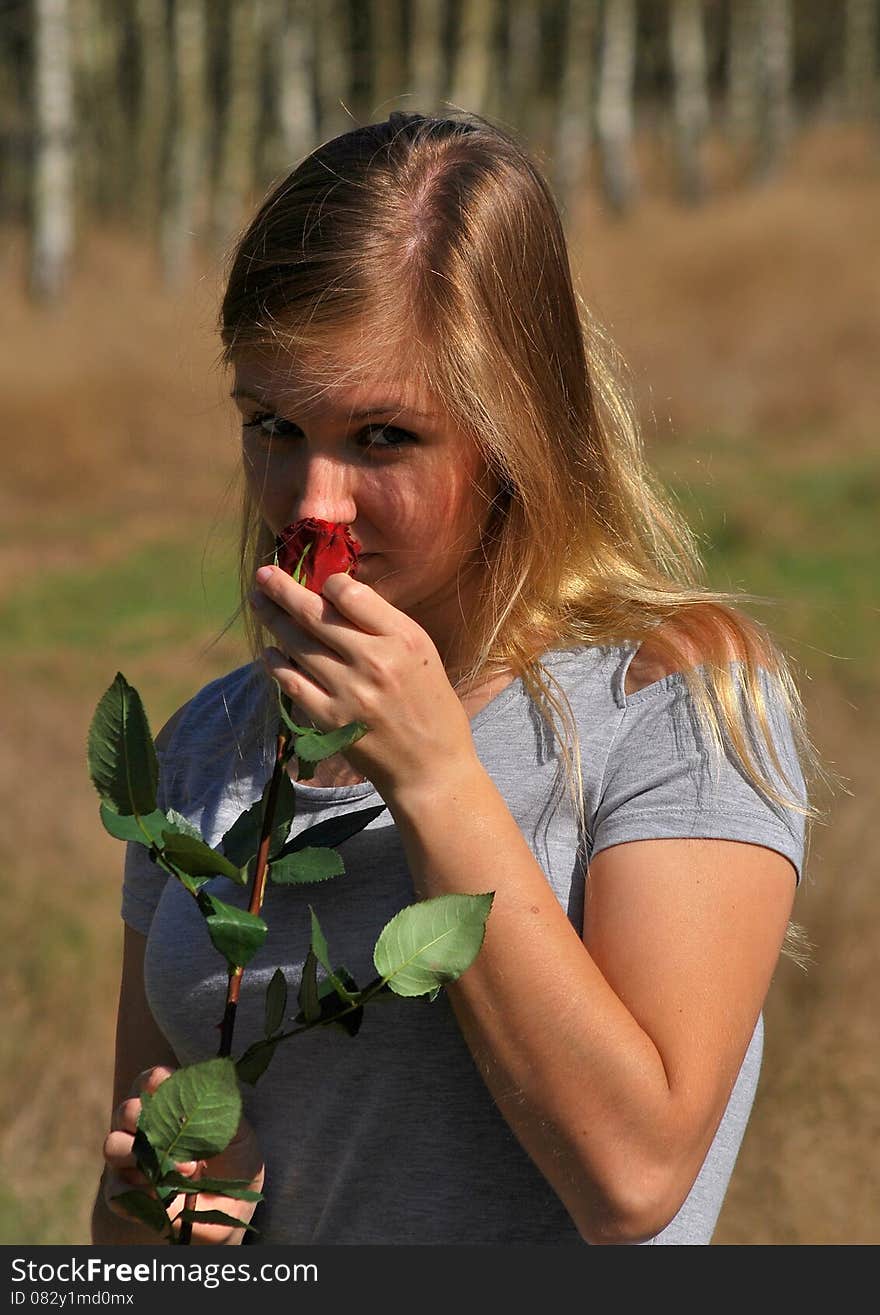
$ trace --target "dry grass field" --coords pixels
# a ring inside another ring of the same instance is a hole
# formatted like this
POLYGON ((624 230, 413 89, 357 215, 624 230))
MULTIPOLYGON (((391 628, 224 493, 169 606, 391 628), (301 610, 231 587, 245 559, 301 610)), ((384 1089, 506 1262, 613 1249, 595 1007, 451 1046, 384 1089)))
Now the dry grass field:
MULTIPOLYGON (((793 655, 816 743, 832 780, 814 783, 824 822, 815 828, 796 915, 814 945, 807 971, 784 959, 768 1001, 766 1059, 757 1105, 716 1236, 716 1244, 872 1244, 880 1241, 880 1077, 876 985, 880 929, 876 819, 880 676, 876 536, 880 495, 876 436, 880 417, 880 155, 877 143, 827 128, 800 143, 785 178, 770 188, 739 190, 719 168, 716 196, 700 210, 682 210, 656 188, 626 222, 613 222, 591 198, 567 219, 580 286, 629 362, 650 456, 698 522, 712 579, 777 599, 760 613, 793 655)), ((237 431, 215 359, 220 262, 205 260, 185 287, 163 291, 152 258, 125 233, 102 231, 83 239, 68 299, 54 312, 31 307, 23 293, 24 245, 20 232, 0 234, 0 364, 5 420, 0 512, 0 794, 6 803, 0 846, 3 922, 0 1112, 0 1243, 84 1243, 108 1111, 121 931, 118 906, 122 846, 102 832, 85 762, 86 735, 94 705, 119 669, 140 689, 154 730, 192 690, 245 656, 236 625, 211 645, 234 608, 237 431)))

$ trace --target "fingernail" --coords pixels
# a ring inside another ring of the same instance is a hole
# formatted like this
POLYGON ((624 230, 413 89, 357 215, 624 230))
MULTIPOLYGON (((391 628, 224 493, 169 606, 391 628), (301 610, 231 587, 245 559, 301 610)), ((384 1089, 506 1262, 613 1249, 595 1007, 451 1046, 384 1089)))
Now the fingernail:
POLYGON ((256 580, 261 584, 266 583, 272 576, 274 568, 271 566, 263 566, 258 569, 256 573, 256 580))

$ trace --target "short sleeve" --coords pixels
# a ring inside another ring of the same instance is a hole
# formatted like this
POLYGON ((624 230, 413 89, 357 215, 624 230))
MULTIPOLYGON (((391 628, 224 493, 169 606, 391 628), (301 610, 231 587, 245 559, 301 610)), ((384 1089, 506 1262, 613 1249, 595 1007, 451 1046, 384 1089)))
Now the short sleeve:
MULTIPOLYGON (((264 707, 266 685, 260 664, 250 663, 208 683, 189 700, 167 724, 167 734, 160 734, 161 748, 157 745, 159 776, 156 804, 165 812, 172 806, 198 827, 206 825, 206 800, 214 800, 209 813, 216 815, 218 791, 222 791, 233 763, 243 759, 248 743, 251 751, 263 745, 261 720, 254 721, 255 713, 264 707)), ((138 932, 147 935, 169 876, 150 859, 148 847, 134 842, 127 845, 121 896, 121 914, 124 921, 138 932)), ((262 788, 262 759, 260 763, 262 788)))
MULTIPOLYGON (((626 841, 663 838, 707 838, 735 840, 765 846, 788 857, 800 882, 804 857, 805 815, 776 801, 753 784, 726 738, 722 755, 709 734, 702 728, 683 674, 675 672, 625 698, 623 715, 610 749, 592 829, 591 857, 606 848, 626 841)), ((787 714, 775 681, 762 669, 759 674, 775 750, 787 780, 783 779, 773 765, 753 712, 748 714, 749 742, 764 772, 782 796, 807 804, 805 785, 787 714)))
POLYGON ((154 914, 169 875, 150 860, 148 847, 130 841, 126 847, 122 889, 121 914, 124 921, 135 930, 146 936, 149 932, 154 914))

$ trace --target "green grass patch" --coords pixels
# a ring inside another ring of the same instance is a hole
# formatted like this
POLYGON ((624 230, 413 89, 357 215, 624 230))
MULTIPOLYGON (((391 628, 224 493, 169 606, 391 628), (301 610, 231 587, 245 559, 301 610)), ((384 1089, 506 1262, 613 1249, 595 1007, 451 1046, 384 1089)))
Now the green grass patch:
POLYGON ((11 594, 0 606, 0 650, 4 656, 43 650, 48 646, 70 650, 111 651, 123 655, 142 652, 144 644, 169 644, 190 639, 207 628, 221 629, 237 606, 235 562, 232 550, 206 552, 204 540, 196 534, 178 539, 142 544, 110 563, 97 567, 49 569, 11 594))
POLYGON ((697 437, 649 456, 698 538, 711 586, 759 595, 768 603, 745 606, 765 623, 788 651, 811 670, 832 673, 853 685, 874 684, 880 673, 880 612, 877 589, 877 526, 880 521, 880 470, 862 456, 834 453, 799 455, 797 447, 754 439, 736 442, 713 435, 697 437))

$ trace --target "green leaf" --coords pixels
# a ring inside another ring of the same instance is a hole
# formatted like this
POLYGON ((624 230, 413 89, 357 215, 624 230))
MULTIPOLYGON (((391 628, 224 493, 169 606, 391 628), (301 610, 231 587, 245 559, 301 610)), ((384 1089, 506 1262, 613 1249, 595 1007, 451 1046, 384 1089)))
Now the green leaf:
POLYGON ((317 979, 317 966, 318 960, 310 947, 304 964, 298 996, 298 1000, 303 1022, 312 1023, 318 1020, 321 1015, 321 1010, 317 979))
POLYGON ((241 869, 255 856, 259 843, 263 805, 263 799, 257 799, 251 806, 240 814, 232 825, 223 835, 221 845, 224 855, 241 869))
POLYGON ((162 835, 163 848, 168 859, 178 868, 194 877, 224 876, 238 884, 244 884, 244 879, 239 869, 222 854, 212 848, 201 838, 180 834, 167 830, 162 835))
POLYGON ((152 1093, 141 1094, 142 1107, 137 1126, 149 1140, 159 1160, 185 1161, 213 1157, 226 1148, 234 1136, 241 1118, 242 1106, 234 1062, 227 1058, 216 1058, 177 1070, 152 1093))
POLYGON ((98 793, 111 811, 127 816, 152 814, 156 809, 156 792, 158 781, 158 762, 146 715, 138 692, 129 684, 121 673, 117 673, 115 680, 99 701, 91 722, 88 737, 88 765, 91 779, 98 793))
POLYGON ((170 861, 168 857, 159 849, 153 847, 150 851, 150 857, 159 866, 179 880, 192 895, 197 896, 201 887, 212 878, 208 875, 197 877, 193 877, 170 861))
POLYGON ((221 1194, 234 1199, 257 1202, 263 1199, 262 1193, 251 1190, 249 1180, 213 1178, 204 1177, 197 1179, 189 1178, 175 1171, 171 1171, 163 1176, 161 1186, 170 1187, 191 1195, 194 1191, 221 1194))
POLYGON ((168 828, 168 820, 164 812, 158 809, 144 815, 122 814, 115 812, 106 802, 102 801, 99 808, 101 822, 110 835, 120 840, 137 842, 146 845, 155 845, 161 841, 162 830, 168 828))
POLYGON ((277 1036, 270 1039, 255 1042, 244 1052, 235 1065, 237 1074, 240 1080, 253 1086, 266 1070, 274 1055, 276 1047, 283 1038, 277 1036))
POLYGON ((398 995, 411 996, 426 994, 446 983, 456 980, 473 962, 483 942, 486 924, 494 893, 476 895, 450 894, 424 900, 404 908, 383 929, 374 947, 374 962, 377 972, 398 995))
POLYGON ((277 884, 299 884, 319 882, 342 874, 345 870, 343 861, 335 850, 324 848, 306 848, 271 862, 269 870, 270 879, 277 884))
POLYGON ((265 1034, 267 1039, 280 1029, 283 1023, 286 1009, 288 990, 286 981, 282 970, 278 967, 269 983, 266 991, 265 1010, 265 1034))
POLYGON ((337 847, 362 830, 376 817, 387 809, 385 804, 357 810, 328 819, 305 829, 285 844, 275 857, 274 862, 310 847, 337 847))
POLYGON ((122 1205, 127 1213, 135 1217, 159 1234, 163 1233, 170 1228, 170 1222, 163 1206, 159 1200, 140 1190, 128 1190, 111 1198, 122 1205))
MULTIPOLYGON (((223 852, 229 860, 240 868, 244 868, 255 859, 259 848, 265 804, 271 783, 271 777, 261 797, 239 816, 223 837, 221 843, 223 852)), ((295 813, 296 797, 294 786, 289 774, 285 771, 279 782, 269 852, 271 856, 285 843, 295 813)))
POLYGON ((162 1166, 151 1143, 139 1127, 134 1134, 133 1150, 138 1166, 150 1182, 154 1184, 160 1178, 162 1171, 162 1166))
POLYGON ((314 774, 310 769, 316 764, 338 752, 343 752, 365 734, 369 729, 365 723, 355 721, 329 731, 309 730, 295 738, 293 749, 299 764, 297 779, 307 779, 314 774))
MULTIPOLYGON (((360 1004, 355 1009, 350 1009, 334 988, 333 981, 329 979, 321 983, 319 991, 322 1021, 329 1021, 353 1037, 359 1030, 363 1019, 364 1009, 360 1004)), ((342 983, 348 993, 349 1000, 358 999, 358 989, 356 981, 344 966, 337 966, 333 976, 342 983)))
POLYGON ((207 891, 200 890, 197 897, 199 905, 205 919, 211 940, 215 947, 225 958, 230 967, 244 967, 264 943, 268 931, 267 924, 259 916, 223 902, 207 891))
POLYGON ((166 829, 173 833, 188 836, 198 840, 202 839, 200 831, 190 820, 173 808, 168 808, 167 815, 169 825, 166 829))
POLYGON ((324 968, 333 987, 340 999, 352 1004, 357 999, 346 988, 342 980, 337 977, 331 965, 327 943, 322 931, 316 915, 310 905, 311 923, 311 948, 319 962, 324 968))
POLYGON ((286 729, 296 735, 309 733, 313 728, 300 726, 291 719, 289 708, 289 698, 282 693, 279 683, 275 681, 278 697, 278 706, 280 718, 286 729))
POLYGON ((259 1231, 253 1226, 223 1212, 218 1210, 193 1210, 185 1208, 180 1211, 179 1217, 182 1222, 213 1224, 226 1224, 255 1233, 259 1231))

